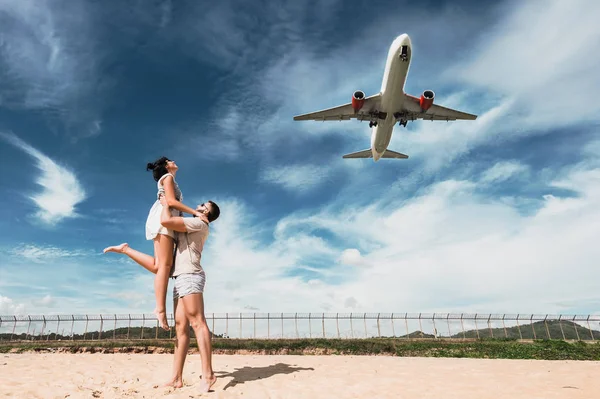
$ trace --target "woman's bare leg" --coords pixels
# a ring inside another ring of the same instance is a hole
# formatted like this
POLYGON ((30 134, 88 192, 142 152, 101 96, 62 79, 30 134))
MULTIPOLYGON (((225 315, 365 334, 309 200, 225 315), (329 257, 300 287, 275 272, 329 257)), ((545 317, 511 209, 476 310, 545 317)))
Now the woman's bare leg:
POLYGON ((169 328, 166 313, 166 293, 170 271, 173 261, 174 240, 168 235, 158 234, 154 240, 154 247, 155 259, 157 270, 154 283, 156 303, 155 313, 161 327, 165 330, 169 330, 169 328))
POLYGON ((105 253, 110 252, 121 253, 126 255, 147 270, 156 275, 158 268, 154 258, 151 256, 133 249, 126 243, 122 243, 122 244, 105 248, 103 252, 105 253))

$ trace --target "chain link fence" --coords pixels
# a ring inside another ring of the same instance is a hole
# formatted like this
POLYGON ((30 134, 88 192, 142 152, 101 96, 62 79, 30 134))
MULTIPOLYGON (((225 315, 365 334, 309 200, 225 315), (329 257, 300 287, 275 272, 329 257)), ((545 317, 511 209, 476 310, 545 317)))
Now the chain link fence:
MULTIPOLYGON (((373 338, 434 339, 469 339, 492 338, 573 340, 594 341, 600 339, 600 316, 588 315, 489 314, 413 313, 224 313, 220 314, 210 313, 205 315, 213 338, 234 339, 286 339, 319 338, 342 339, 373 338)), ((56 315, 0 316, 0 341, 43 340, 47 341, 66 340, 114 340, 171 339, 175 336, 173 314, 169 315, 169 332, 160 328, 153 314, 118 314, 102 315, 56 315)))

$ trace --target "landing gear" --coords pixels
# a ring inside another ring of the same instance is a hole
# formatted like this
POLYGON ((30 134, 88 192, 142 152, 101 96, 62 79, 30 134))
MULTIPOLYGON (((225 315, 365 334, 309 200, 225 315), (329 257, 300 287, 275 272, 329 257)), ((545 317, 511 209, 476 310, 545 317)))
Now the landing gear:
POLYGON ((399 113, 394 113, 394 118, 398 121, 400 126, 406 127, 408 120, 405 118, 406 114, 401 113, 397 112, 399 113))

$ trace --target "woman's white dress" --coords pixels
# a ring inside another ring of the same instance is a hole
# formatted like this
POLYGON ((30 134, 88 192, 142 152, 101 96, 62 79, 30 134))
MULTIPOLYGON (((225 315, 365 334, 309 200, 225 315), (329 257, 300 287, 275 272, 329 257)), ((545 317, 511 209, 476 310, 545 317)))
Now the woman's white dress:
MULTIPOLYGON (((157 198, 149 212, 146 223, 146 240, 153 240, 159 234, 167 235, 174 238, 174 231, 163 227, 160 222, 160 218, 163 208, 163 207, 159 200, 159 196, 165 194, 164 188, 162 184, 164 178, 167 176, 173 177, 175 192, 175 197, 178 201, 182 201, 183 199, 182 193, 177 184, 173 175, 168 173, 161 177, 157 183, 157 198)), ((181 216, 181 212, 175 209, 171 208, 171 216, 181 216)))

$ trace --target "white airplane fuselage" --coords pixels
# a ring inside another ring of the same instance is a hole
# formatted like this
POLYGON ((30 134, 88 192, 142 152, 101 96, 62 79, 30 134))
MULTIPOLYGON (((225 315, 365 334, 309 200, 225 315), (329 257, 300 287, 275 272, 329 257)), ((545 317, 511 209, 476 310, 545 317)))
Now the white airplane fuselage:
POLYGON ((390 47, 386 63, 381 89, 381 102, 379 111, 387 112, 386 120, 379 120, 376 126, 372 127, 371 140, 371 149, 374 161, 378 161, 385 152, 391 140, 394 126, 397 122, 394 114, 394 110, 400 110, 405 99, 404 88, 409 69, 411 58, 411 42, 408 34, 402 34, 396 38, 390 47), (403 49, 405 56, 403 58, 403 49))

